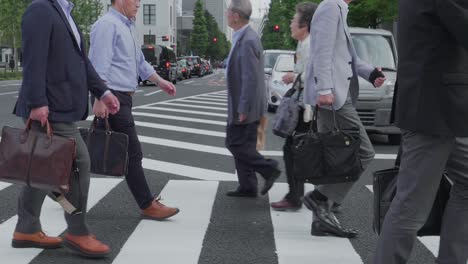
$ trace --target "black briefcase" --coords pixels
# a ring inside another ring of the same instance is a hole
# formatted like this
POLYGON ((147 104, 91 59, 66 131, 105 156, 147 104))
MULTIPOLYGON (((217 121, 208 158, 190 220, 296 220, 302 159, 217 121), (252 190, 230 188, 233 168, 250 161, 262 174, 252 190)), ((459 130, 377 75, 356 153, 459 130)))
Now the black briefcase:
POLYGON ((334 130, 327 132, 317 132, 318 107, 316 107, 311 124, 311 128, 309 132, 300 134, 294 134, 293 139, 292 150, 294 163, 293 168, 294 177, 316 185, 321 184, 332 184, 357 181, 363 170, 359 154, 360 144, 359 129, 341 129, 335 117, 335 110, 333 110, 334 122, 334 130))
MULTIPOLYGON (((380 234, 385 216, 390 207, 392 201, 395 196, 397 187, 397 177, 399 169, 396 165, 394 168, 374 172, 373 177, 374 205, 374 216, 373 225, 374 231, 378 234, 380 234)), ((450 195, 451 185, 445 174, 441 181, 432 210, 425 224, 418 232, 418 236, 439 236, 441 230, 442 220, 445 208, 450 195)))
POLYGON ((97 129, 97 118, 95 117, 89 129, 85 128, 80 128, 80 132, 88 148, 91 161, 91 167, 90 169, 91 173, 113 176, 122 176, 126 175, 128 167, 128 137, 126 134, 113 131, 111 129, 107 118, 102 120, 105 124, 105 129, 97 129))

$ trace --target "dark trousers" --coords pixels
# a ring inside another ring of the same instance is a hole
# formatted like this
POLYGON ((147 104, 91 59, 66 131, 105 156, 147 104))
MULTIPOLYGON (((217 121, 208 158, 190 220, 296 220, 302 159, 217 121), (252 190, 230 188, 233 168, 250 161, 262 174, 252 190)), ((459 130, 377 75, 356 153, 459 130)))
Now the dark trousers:
MULTIPOLYGON (((147 182, 145 176, 142 165, 142 160, 143 156, 141 148, 141 144, 138 138, 132 113, 132 96, 126 93, 115 91, 113 92, 120 102, 120 109, 118 113, 114 115, 109 115, 109 123, 113 131, 124 133, 128 136, 129 140, 128 153, 129 158, 128 171, 125 178, 131 192, 140 208, 143 209, 149 207, 154 199, 147 182)), ((100 122, 99 126, 103 129, 104 125, 103 122, 100 122)))
MULTIPOLYGON (((302 203, 301 199, 304 194, 304 177, 301 175, 295 175, 293 171, 294 165, 294 158, 292 150, 293 144, 293 140, 292 136, 286 137, 285 143, 283 147, 283 158, 285 166, 287 178, 287 182, 289 187, 289 191, 285 197, 289 202, 299 205, 303 204, 302 203)), ((310 122, 306 123, 303 120, 303 116, 304 110, 299 111, 299 117, 298 124, 295 131, 301 133, 308 131, 309 129, 310 122)))
POLYGON ((268 178, 276 169, 278 165, 277 161, 270 159, 266 159, 256 150, 258 121, 247 124, 228 124, 226 130, 226 146, 232 154, 234 158, 240 187, 238 188, 242 191, 251 192, 257 192, 257 181, 256 172, 260 173, 264 178, 268 178))

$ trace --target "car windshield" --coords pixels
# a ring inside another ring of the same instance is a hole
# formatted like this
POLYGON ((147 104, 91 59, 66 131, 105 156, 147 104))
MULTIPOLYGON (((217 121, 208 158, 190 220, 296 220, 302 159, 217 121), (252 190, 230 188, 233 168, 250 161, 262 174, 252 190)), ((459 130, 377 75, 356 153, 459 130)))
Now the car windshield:
POLYGON ((294 68, 294 56, 290 55, 287 56, 282 56, 278 58, 276 65, 275 71, 278 72, 293 72, 294 68))
POLYGON ((391 70, 396 70, 395 56, 394 56, 391 38, 388 36, 377 35, 371 34, 352 34, 352 38, 355 49, 359 58, 374 66, 379 67, 385 68, 391 70))
POLYGON ((283 54, 281 53, 265 53, 264 56, 264 68, 273 68, 279 55, 283 54))

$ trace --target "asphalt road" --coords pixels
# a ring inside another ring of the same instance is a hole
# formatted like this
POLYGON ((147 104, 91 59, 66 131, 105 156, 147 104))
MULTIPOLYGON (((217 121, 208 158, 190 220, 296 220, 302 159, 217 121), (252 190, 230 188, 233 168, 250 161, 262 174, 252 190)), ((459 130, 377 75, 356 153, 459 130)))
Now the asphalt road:
MULTIPOLYGON (((344 226, 360 229, 359 238, 347 239, 327 237, 314 237, 310 235, 311 212, 304 209, 297 212, 276 212, 270 210, 269 203, 281 199, 288 189, 284 173, 268 195, 253 199, 231 198, 225 196, 225 192, 237 186, 233 160, 224 146, 226 111, 226 101, 224 73, 220 72, 201 78, 194 78, 177 83, 177 97, 170 97, 153 86, 142 87, 134 97, 134 113, 139 136, 143 146, 145 174, 154 194, 161 193, 164 204, 180 207, 181 212, 172 219, 164 222, 141 220, 138 209, 123 178, 105 178, 93 174, 90 192, 88 222, 96 236, 111 245, 112 253, 109 258, 101 260, 86 259, 70 254, 64 249, 53 250, 11 249, 10 244, 16 220, 16 199, 20 188, 0 182, 0 264, 35 263, 95 263, 234 264, 296 264, 305 263, 338 264, 370 263, 377 239, 372 230, 372 171, 392 167, 398 147, 387 144, 385 136, 371 136, 378 156, 356 184, 343 205, 343 212, 337 216, 344 226)), ((11 114, 20 86, 18 81, 0 82, 0 126, 22 126, 21 120, 11 114)), ((60 208, 47 198, 42 211, 41 221, 45 232, 51 235, 61 235, 66 227, 60 208)), ((439 239, 431 237, 417 241, 410 264, 433 264, 439 239)), ((283 139, 274 136, 269 129, 264 155, 281 161, 283 139)), ((90 121, 82 121, 81 126, 89 126, 90 121)), ((314 187, 307 184, 308 191, 314 187)))

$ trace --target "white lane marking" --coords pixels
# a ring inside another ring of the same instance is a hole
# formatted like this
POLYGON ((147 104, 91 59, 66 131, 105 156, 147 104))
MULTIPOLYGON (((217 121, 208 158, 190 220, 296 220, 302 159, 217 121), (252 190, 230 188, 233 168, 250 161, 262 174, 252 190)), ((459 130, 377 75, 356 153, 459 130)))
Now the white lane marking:
MULTIPOLYGON (((29 248, 25 249, 15 249, 11 247, 11 241, 17 220, 17 216, 15 216, 0 225, 0 256, 4 257, 8 256, 8 263, 23 264, 29 263, 43 251, 42 249, 29 248)), ((59 236, 66 228, 66 223, 63 216, 63 210, 57 203, 47 198, 46 199, 43 205, 41 215, 41 223, 44 231, 51 236, 59 236)), ((122 179, 100 178, 92 178, 91 181, 88 199, 88 210, 93 207, 104 197, 118 184, 122 181, 122 179)))
POLYGON ((17 91, 13 91, 15 92, 10 92, 0 93, 0 97, 2 95, 17 94, 19 92, 17 91))
POLYGON ((218 132, 207 130, 190 128, 186 127, 168 125, 160 124, 156 124, 147 122, 135 121, 135 124, 138 126, 153 128, 167 130, 193 134, 210 136, 221 137, 225 137, 225 132, 218 132))
POLYGON ((8 187, 12 185, 9 183, 4 182, 0 182, 0 190, 6 189, 8 187))
MULTIPOLYGON (((227 111, 227 107, 220 107, 202 106, 190 104, 183 104, 170 102, 166 103, 167 102, 162 102, 161 105, 178 106, 194 108, 203 109, 218 110, 227 111)), ((178 102, 180 102, 179 100, 178 102)))
POLYGON ((193 79, 192 81, 185 82, 182 84, 190 84, 194 82, 193 79))
POLYGON ((198 100, 194 100, 182 99, 184 100, 180 100, 177 102, 189 103, 202 104, 213 105, 217 105, 226 106, 226 103, 214 102, 210 102, 198 100))
MULTIPOLYGON (((438 256, 439 247, 440 241, 440 237, 438 236, 428 236, 424 237, 418 237, 418 238, 425 247, 436 257, 438 256)), ((371 185, 366 185, 366 186, 373 194, 373 186, 371 185)))
POLYGON ((0 87, 6 87, 17 86, 21 86, 21 83, 15 83, 11 84, 6 84, 0 85, 0 87))
POLYGON ((227 114, 215 113, 200 111, 195 111, 179 109, 170 108, 160 107, 149 106, 145 106, 143 107, 138 107, 138 109, 145 109, 154 110, 167 111, 183 113, 195 114, 211 116, 226 117, 227 117, 227 114))
POLYGON ((134 92, 139 93, 141 93, 145 91, 143 90, 137 90, 134 92))
POLYGON ((140 263, 154 263, 155 253, 157 249, 157 258, 159 263, 174 263, 197 264, 203 244, 204 237, 210 221, 212 209, 216 195, 218 183, 214 182, 171 180, 163 189, 161 195, 165 200, 169 201, 181 209, 180 213, 169 220, 162 223, 155 221, 145 220, 141 221, 124 245, 120 252, 112 263, 117 264, 140 263), (181 248, 183 249, 183 254, 179 253, 181 248))
POLYGON ((374 158, 374 159, 389 160, 395 160, 397 156, 396 154, 376 154, 374 158))
POLYGON ((158 93, 162 92, 162 90, 158 90, 150 93, 148 93, 143 96, 148 96, 158 93))
POLYGON ((227 102, 227 99, 221 99, 213 98, 209 98, 201 96, 197 96, 190 99, 194 99, 206 101, 222 102, 227 102))
POLYGON ((210 120, 208 119, 204 119, 192 118, 177 116, 169 115, 155 114, 139 112, 133 112, 131 113, 135 116, 141 116, 157 118, 173 120, 185 121, 198 123, 211 124, 217 125, 226 126, 226 122, 210 120))
MULTIPOLYGON (((310 232, 312 217, 312 213, 304 207, 296 212, 282 212, 274 211, 270 208, 272 222, 273 224, 275 241, 279 264, 310 264, 312 259, 315 263, 325 264, 362 264, 363 260, 356 252, 349 239, 333 237, 319 237, 311 236, 310 232)), ((269 192, 270 201, 276 201, 281 200, 288 191, 288 185, 284 183, 276 183, 269 192)), ((313 190, 313 185, 305 184, 306 191, 313 190)))
POLYGON ((188 96, 184 97, 176 98, 159 102, 152 103, 139 106, 133 107, 133 109, 136 109, 141 107, 145 107, 152 106, 165 102, 169 102, 176 101, 187 98, 192 98, 196 96, 203 95, 208 95, 212 94, 211 91, 210 93, 200 94, 188 96))
POLYGON ((144 169, 146 169, 160 172, 192 178, 201 180, 214 181, 238 181, 236 174, 232 173, 228 173, 219 171, 206 169, 184 165, 168 162, 151 159, 143 158, 143 165, 144 169))
POLYGON ((196 97, 200 97, 200 96, 209 98, 220 99, 227 99, 227 96, 220 95, 214 94, 206 94, 204 95, 199 95, 196 97))
POLYGON ((158 145, 176 148, 189 150, 221 155, 228 156, 232 156, 230 152, 225 148, 211 146, 205 145, 186 142, 171 140, 160 138, 151 137, 143 136, 139 136, 139 140, 143 143, 158 145))

